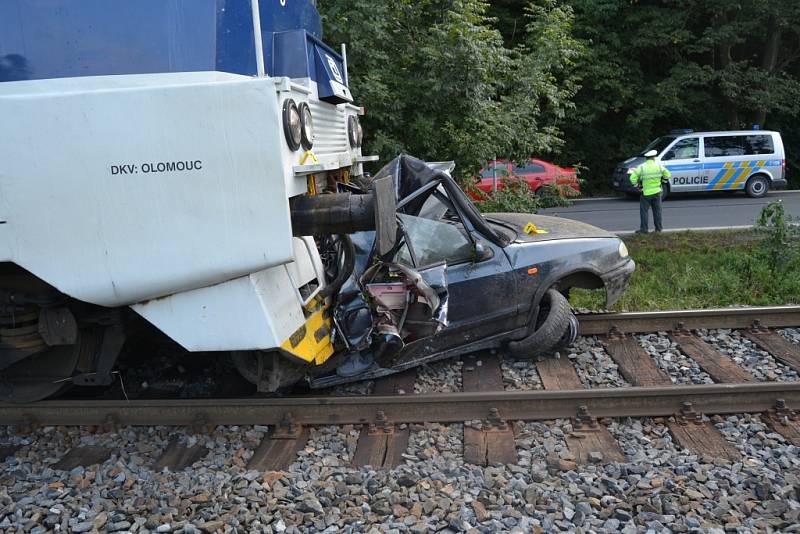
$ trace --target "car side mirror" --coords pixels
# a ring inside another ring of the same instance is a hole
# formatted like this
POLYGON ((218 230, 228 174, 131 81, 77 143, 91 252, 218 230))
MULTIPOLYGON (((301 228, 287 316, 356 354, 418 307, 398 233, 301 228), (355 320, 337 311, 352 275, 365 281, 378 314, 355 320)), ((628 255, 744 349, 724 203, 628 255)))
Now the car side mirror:
POLYGON ((492 258, 494 254, 492 249, 481 242, 479 240, 475 245, 474 250, 475 262, 481 262, 492 258))

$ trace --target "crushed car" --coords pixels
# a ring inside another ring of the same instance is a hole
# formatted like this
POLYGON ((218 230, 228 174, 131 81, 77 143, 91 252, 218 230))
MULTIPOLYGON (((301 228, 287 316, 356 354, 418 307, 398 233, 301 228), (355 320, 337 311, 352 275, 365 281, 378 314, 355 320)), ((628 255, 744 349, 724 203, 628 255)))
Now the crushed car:
POLYGON ((481 350, 505 348, 515 358, 531 358, 570 345, 578 334, 578 322, 566 299, 571 288, 605 289, 607 307, 620 299, 636 266, 618 236, 587 224, 560 218, 518 213, 481 214, 442 164, 431 164, 403 154, 389 163, 365 185, 366 190, 383 181, 393 188, 396 217, 374 231, 356 232, 341 241, 345 252, 337 268, 348 276, 334 294, 333 317, 337 354, 319 369, 305 367, 284 376, 292 382, 304 369, 311 386, 316 388, 384 376, 430 362, 481 350))

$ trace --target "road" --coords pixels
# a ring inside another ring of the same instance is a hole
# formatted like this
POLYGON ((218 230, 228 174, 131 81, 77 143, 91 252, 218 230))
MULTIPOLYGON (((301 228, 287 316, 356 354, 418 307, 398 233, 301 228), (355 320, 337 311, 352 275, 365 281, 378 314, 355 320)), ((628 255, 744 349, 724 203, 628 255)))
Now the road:
MULTIPOLYGON (((780 200, 784 203, 786 213, 800 219, 800 191, 775 191, 760 199, 749 198, 742 193, 725 193, 670 196, 663 204, 663 225, 665 230, 705 229, 753 226, 763 206, 773 201, 780 200)), ((629 233, 639 228, 639 201, 634 198, 577 199, 571 207, 563 208, 552 208, 541 210, 540 214, 557 216, 582 221, 616 233, 629 233)), ((651 213, 649 229, 653 230, 651 213)))

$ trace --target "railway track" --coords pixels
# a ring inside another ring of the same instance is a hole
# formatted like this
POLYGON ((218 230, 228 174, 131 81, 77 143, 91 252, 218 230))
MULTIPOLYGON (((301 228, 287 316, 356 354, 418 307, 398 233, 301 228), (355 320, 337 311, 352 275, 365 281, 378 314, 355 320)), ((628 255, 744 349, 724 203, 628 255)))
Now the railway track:
MULTIPOLYGON (((543 359, 535 364, 543 390, 504 391, 500 356, 493 354, 471 355, 462 358, 462 393, 412 394, 416 373, 412 370, 376 381, 373 395, 227 399, 100 401, 53 400, 29 405, 0 404, 0 424, 15 425, 22 430, 44 425, 191 425, 199 429, 219 425, 268 425, 274 428, 250 460, 254 469, 279 469, 291 463, 294 452, 304 445, 310 425, 363 425, 353 460, 355 465, 397 466, 409 440, 410 424, 464 422, 464 459, 473 464, 515 463, 514 426, 517 421, 572 419, 574 432, 566 438, 578 464, 595 460, 624 461, 625 455, 602 422, 619 417, 663 417, 678 444, 703 454, 734 458, 739 454, 715 429, 707 417, 728 414, 757 413, 789 441, 800 446, 800 428, 795 410, 800 410, 800 382, 762 382, 691 332, 699 328, 734 328, 786 366, 800 372, 800 347, 769 328, 800 326, 800 306, 638 313, 581 315, 581 334, 597 335, 631 387, 586 389, 568 358, 543 359), (667 331, 675 344, 716 382, 708 385, 675 385, 629 333, 667 331)), ((164 457, 183 461, 195 457, 176 442, 176 449, 166 451, 164 457)), ((89 451, 88 459, 96 462, 96 451, 89 451)))

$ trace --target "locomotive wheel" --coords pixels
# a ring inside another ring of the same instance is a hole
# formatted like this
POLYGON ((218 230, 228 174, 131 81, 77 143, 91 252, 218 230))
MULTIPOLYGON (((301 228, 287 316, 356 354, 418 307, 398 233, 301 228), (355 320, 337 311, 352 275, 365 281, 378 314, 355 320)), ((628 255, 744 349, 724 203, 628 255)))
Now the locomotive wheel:
POLYGON ((239 373, 249 382, 257 386, 258 391, 273 393, 294 385, 304 377, 306 368, 288 361, 276 351, 236 351, 231 353, 232 360, 239 373), (263 366, 261 370, 262 374, 259 377, 259 365, 263 366))
POLYGON ((15 403, 27 403, 39 401, 54 395, 71 385, 69 379, 80 365, 92 360, 101 340, 101 329, 87 329, 79 331, 76 343, 71 345, 49 347, 0 371, 0 401, 15 403))

